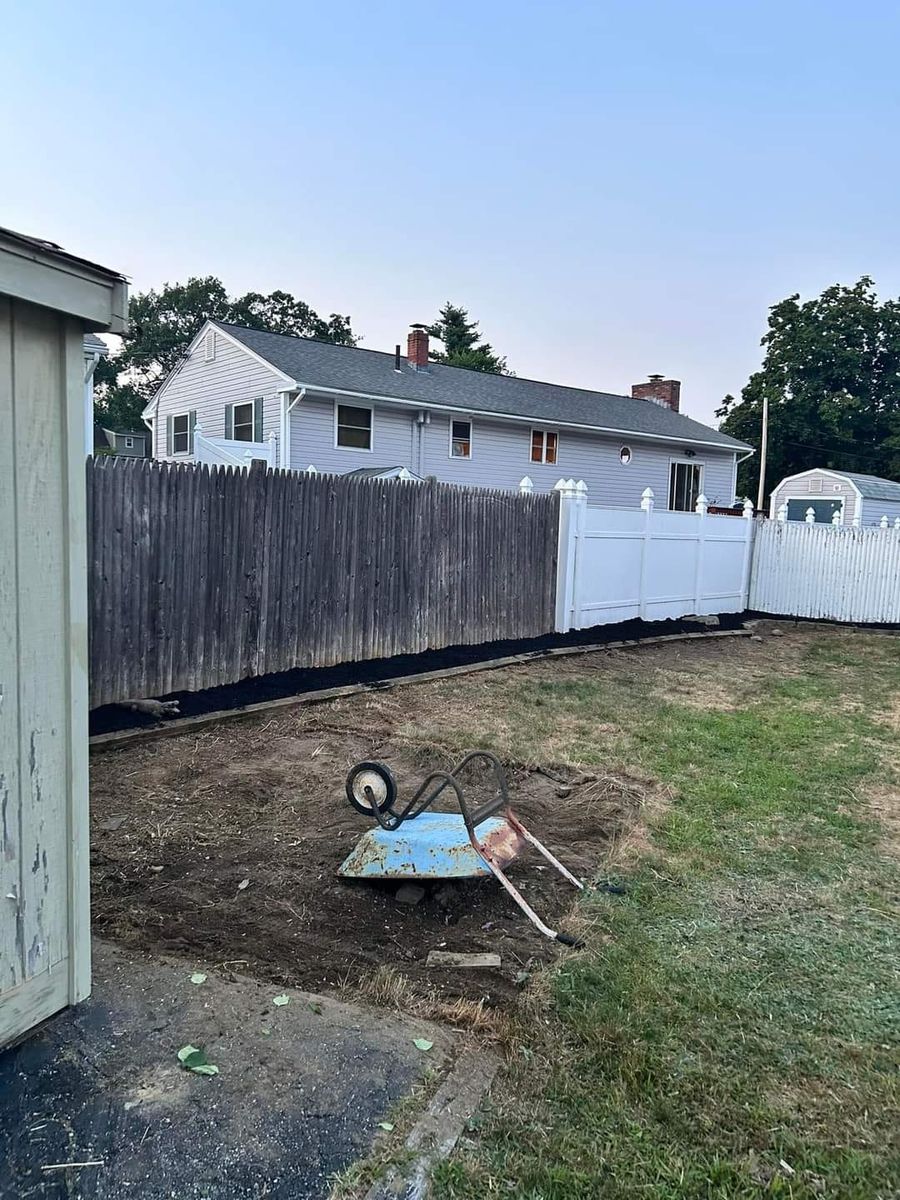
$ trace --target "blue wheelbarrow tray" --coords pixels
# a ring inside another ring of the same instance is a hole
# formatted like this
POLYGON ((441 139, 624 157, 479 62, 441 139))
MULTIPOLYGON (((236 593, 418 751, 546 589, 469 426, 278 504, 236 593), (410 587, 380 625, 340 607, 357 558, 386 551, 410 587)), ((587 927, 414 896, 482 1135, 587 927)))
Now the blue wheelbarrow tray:
MULTIPOLYGON (((349 878, 372 879, 433 879, 468 878, 492 875, 491 870, 472 844, 463 817, 459 814, 425 811, 392 832, 377 826, 367 831, 341 865, 337 874, 349 878)), ((485 851, 502 870, 522 852, 526 843, 506 820, 489 818, 478 825, 477 838, 485 851)))

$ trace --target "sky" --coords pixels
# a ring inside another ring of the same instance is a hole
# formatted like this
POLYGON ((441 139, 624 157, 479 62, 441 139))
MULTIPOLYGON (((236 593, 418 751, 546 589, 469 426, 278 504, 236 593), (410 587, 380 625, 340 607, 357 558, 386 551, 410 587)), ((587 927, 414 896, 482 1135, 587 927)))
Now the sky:
POLYGON ((196 275, 217 275, 231 292, 287 290, 323 313, 347 313, 366 347, 391 351, 414 321, 432 321, 444 300, 464 305, 517 375, 620 393, 655 371, 682 380, 682 410, 709 423, 725 392, 738 393, 759 364, 768 307, 795 291, 806 297, 869 273, 882 297, 900 295, 899 5, 894 2, 585 2, 328 3, 67 3, 34 1, 5 7, 0 53, 0 224, 42 237, 127 274, 137 292, 196 275))

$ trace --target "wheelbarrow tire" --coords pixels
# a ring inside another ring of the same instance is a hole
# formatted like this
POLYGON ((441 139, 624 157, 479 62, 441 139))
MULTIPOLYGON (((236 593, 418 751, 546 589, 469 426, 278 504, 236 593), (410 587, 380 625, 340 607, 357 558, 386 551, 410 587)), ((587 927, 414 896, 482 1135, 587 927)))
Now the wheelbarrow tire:
POLYGON ((390 812, 397 797, 397 785, 391 770, 386 764, 372 761, 365 761, 355 765, 348 774, 346 782, 346 792, 348 800, 355 809, 364 815, 373 816, 373 805, 364 795, 364 788, 368 785, 373 795, 375 806, 380 813, 390 812))

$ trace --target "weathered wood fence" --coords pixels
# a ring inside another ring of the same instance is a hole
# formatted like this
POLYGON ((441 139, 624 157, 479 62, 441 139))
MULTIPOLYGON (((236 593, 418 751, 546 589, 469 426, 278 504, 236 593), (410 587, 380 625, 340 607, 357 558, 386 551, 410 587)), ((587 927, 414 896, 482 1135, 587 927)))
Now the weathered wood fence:
POLYGON ((296 667, 324 666, 460 644, 543 635, 554 628, 559 496, 464 489, 434 482, 411 483, 272 471, 259 462, 248 471, 108 456, 88 461, 91 705, 204 688, 296 667))

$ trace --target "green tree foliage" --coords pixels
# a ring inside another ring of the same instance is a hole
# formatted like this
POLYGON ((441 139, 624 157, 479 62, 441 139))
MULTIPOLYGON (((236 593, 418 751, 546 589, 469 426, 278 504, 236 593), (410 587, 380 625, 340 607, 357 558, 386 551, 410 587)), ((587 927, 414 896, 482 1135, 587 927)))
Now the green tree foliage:
POLYGON ((495 354, 490 344, 482 341, 478 329, 478 322, 469 320, 469 313, 464 307, 454 305, 448 301, 440 310, 439 319, 428 328, 428 333, 442 342, 444 351, 430 351, 430 358, 436 362, 491 373, 511 374, 507 368, 506 359, 495 354))
MULTIPOLYGON (((769 434, 766 479, 767 494, 784 476, 815 467, 831 467, 900 479, 900 302, 891 299, 879 304, 871 278, 863 276, 852 288, 835 284, 816 298, 802 303, 796 294, 771 307, 767 332, 761 341, 765 351, 762 369, 753 374, 738 399, 727 395, 716 415, 722 419, 721 430, 760 449, 763 398, 769 399, 769 434)), ((758 457, 741 466, 738 493, 755 496, 759 468, 758 457)))
POLYGON ((101 361, 95 373, 95 418, 109 428, 141 428, 141 413, 166 375, 182 358, 186 349, 206 319, 216 319, 266 331, 312 337, 344 345, 356 344, 349 318, 335 313, 325 320, 304 302, 281 290, 268 295, 252 292, 230 299, 221 281, 211 275, 133 295, 129 306, 130 327, 116 356, 101 361))

